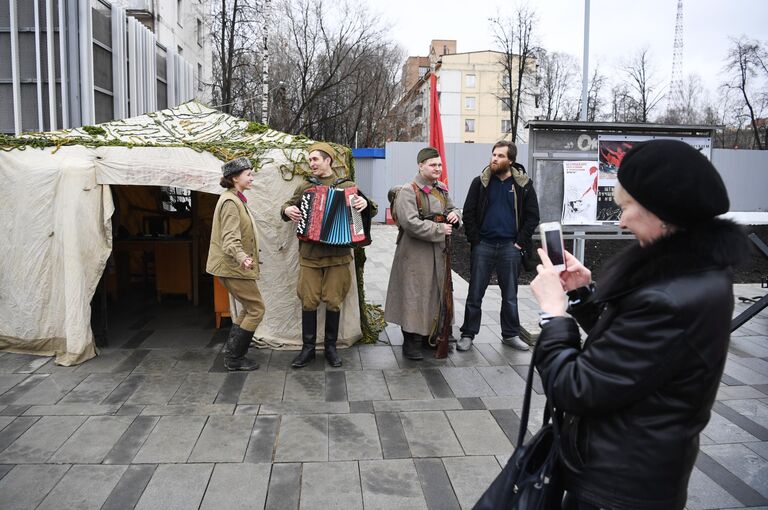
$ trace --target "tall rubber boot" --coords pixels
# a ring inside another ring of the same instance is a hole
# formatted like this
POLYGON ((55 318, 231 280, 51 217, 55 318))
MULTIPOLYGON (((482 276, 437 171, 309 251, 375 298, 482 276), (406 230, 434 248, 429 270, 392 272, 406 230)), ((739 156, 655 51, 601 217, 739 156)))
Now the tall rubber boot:
POLYGON ((306 366, 315 359, 316 336, 317 330, 317 310, 306 311, 302 309, 302 340, 303 344, 301 352, 294 358, 291 366, 295 368, 302 368, 306 366))
POLYGON ((251 371, 259 368, 259 364, 245 356, 249 348, 254 331, 249 331, 238 327, 237 331, 230 339, 227 344, 228 350, 225 355, 224 364, 226 369, 230 371, 251 371))
POLYGON ((404 340, 402 348, 402 353, 404 358, 412 360, 423 360, 423 355, 421 351, 421 336, 413 333, 407 332, 403 330, 402 332, 404 340))
POLYGON ((222 350, 222 354, 226 355, 229 352, 231 343, 236 335, 240 329, 238 325, 233 323, 230 332, 222 350))
POLYGON ((335 367, 342 367, 342 361, 337 352, 336 346, 337 342, 340 318, 340 311, 336 311, 334 312, 326 310, 325 330, 324 349, 324 354, 326 359, 330 366, 335 367))

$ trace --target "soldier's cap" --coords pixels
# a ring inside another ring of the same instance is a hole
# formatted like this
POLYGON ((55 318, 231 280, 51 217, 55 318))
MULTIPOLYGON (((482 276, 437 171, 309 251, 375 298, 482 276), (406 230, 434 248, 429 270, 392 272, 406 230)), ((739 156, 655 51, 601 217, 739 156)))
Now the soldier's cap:
POLYGON ((417 159, 417 163, 421 163, 429 159, 440 157, 440 155, 437 149, 433 147, 427 147, 422 149, 418 152, 417 159))
POLYGON ((222 167, 222 172, 224 177, 227 177, 245 170, 252 169, 253 167, 249 158, 245 157, 239 157, 226 163, 222 167))

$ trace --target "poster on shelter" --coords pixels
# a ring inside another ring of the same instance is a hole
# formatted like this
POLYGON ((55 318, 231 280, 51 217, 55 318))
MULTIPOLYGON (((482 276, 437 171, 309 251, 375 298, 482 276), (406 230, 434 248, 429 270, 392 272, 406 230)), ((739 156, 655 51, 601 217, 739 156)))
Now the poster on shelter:
POLYGON ((614 200, 614 185, 609 186, 598 186, 597 197, 597 206, 596 219, 598 223, 607 222, 617 222, 620 220, 621 210, 614 200))
POLYGON ((562 215, 561 221, 565 225, 587 225, 596 223, 598 180, 598 163, 589 161, 563 161, 564 179, 564 193, 562 215))

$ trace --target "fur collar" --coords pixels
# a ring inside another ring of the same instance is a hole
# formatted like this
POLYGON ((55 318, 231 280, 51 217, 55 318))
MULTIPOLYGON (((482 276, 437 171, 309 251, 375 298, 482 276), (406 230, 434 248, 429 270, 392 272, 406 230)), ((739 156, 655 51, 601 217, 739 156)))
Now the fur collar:
MULTIPOLYGON (((512 176, 516 184, 521 188, 530 182, 530 178, 525 172, 524 167, 516 163, 511 167, 512 176)), ((490 166, 486 166, 481 173, 481 182, 484 188, 487 188, 491 177, 491 171, 490 166)))
POLYGON ((596 296, 597 301, 605 302, 631 291, 643 285, 688 274, 714 269, 724 269, 733 267, 745 261, 749 254, 749 241, 742 228, 730 220, 720 219, 713 220, 679 231, 648 246, 642 248, 636 240, 607 263, 608 269, 600 279, 596 296))

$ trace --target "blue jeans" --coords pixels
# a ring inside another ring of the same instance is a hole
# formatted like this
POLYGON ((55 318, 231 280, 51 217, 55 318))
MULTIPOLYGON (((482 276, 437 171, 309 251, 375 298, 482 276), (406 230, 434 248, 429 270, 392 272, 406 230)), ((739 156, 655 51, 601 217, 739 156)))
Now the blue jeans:
POLYGON ((481 306, 492 272, 495 268, 502 297, 500 320, 502 336, 506 338, 519 335, 519 317, 517 303, 517 286, 521 260, 521 252, 512 241, 503 243, 489 243, 482 240, 472 248, 469 289, 465 309, 464 323, 461 328, 461 335, 473 338, 479 331, 482 313, 481 306))

